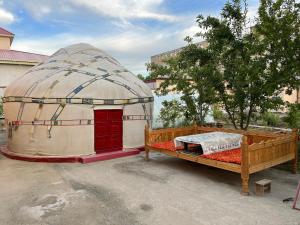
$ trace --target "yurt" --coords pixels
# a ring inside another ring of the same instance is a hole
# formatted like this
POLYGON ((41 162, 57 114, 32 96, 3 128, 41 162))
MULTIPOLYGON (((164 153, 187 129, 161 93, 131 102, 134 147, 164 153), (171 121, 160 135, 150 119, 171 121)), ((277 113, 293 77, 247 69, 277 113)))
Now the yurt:
POLYGON ((7 87, 3 98, 4 110, 8 133, 8 146, 4 151, 6 155, 33 158, 72 158, 98 155, 117 152, 127 152, 131 149, 135 149, 144 145, 144 128, 146 124, 151 125, 153 97, 150 89, 146 84, 125 68, 115 59, 103 51, 87 44, 76 44, 59 50, 46 61, 34 67, 7 87))

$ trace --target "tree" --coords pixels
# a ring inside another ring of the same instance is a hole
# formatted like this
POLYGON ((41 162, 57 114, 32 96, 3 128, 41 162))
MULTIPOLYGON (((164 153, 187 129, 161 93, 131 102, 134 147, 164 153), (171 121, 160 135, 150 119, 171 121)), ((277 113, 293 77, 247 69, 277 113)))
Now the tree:
MULTIPOLYGON (((247 17, 247 5, 245 1, 237 0, 233 0, 226 3, 219 18, 209 16, 205 18, 200 15, 197 20, 199 27, 206 31, 200 34, 209 42, 208 51, 213 55, 214 61, 212 61, 214 69, 211 80, 214 84, 218 99, 222 104, 235 128, 247 129, 253 114, 256 110, 264 112, 270 109, 275 109, 284 103, 278 95, 286 88, 294 88, 296 82, 292 83, 296 78, 295 74, 299 73, 299 65, 295 66, 296 61, 286 59, 286 57, 299 58, 299 51, 294 43, 290 50, 288 44, 276 44, 276 48, 287 48, 282 55, 278 49, 270 51, 270 46, 273 46, 274 38, 278 32, 285 32, 285 26, 289 27, 289 31, 288 35, 297 36, 300 28, 295 25, 299 19, 296 15, 298 10, 293 0, 278 0, 274 3, 270 0, 263 0, 259 10, 259 22, 252 32, 249 32, 247 17), (281 16, 285 19, 275 17, 269 22, 267 13, 277 3, 276 10, 281 12, 281 16), (274 21, 277 25, 276 30, 267 29, 274 21), (294 4, 292 7, 288 6, 288 12, 284 13, 286 9, 283 5, 294 4), (281 65, 291 61, 294 63, 290 66, 286 65, 281 65), (271 4, 263 4, 268 1, 271 4), (292 74, 285 74, 290 71, 292 74)), ((297 42, 296 36, 294 41, 297 42)))
POLYGON ((205 17, 201 15, 197 17, 198 26, 205 31, 198 34, 206 39, 208 43, 207 49, 199 48, 187 37, 188 45, 176 57, 165 61, 165 66, 151 64, 147 65, 151 72, 151 76, 156 77, 160 76, 169 77, 162 84, 159 91, 161 95, 173 90, 183 94, 182 99, 186 104, 190 118, 201 125, 210 105, 216 102, 221 103, 234 127, 246 130, 255 111, 261 113, 280 108, 284 103, 279 95, 284 91, 288 93, 299 86, 300 63, 299 52, 300 45, 299 38, 300 26, 299 15, 299 5, 293 0, 261 0, 257 24, 250 30, 247 15, 248 11, 246 1, 238 0, 231 0, 225 4, 220 17, 205 17))
POLYGON ((266 89, 265 82, 260 78, 264 69, 264 63, 259 58, 260 54, 256 55, 258 51, 257 39, 252 35, 247 33, 247 7, 246 2, 243 6, 240 0, 234 0, 231 2, 227 2, 224 7, 221 14, 221 18, 209 17, 205 18, 200 15, 197 20, 200 28, 207 30, 201 35, 206 38, 209 44, 209 50, 214 56, 214 62, 215 76, 211 78, 216 85, 217 94, 219 99, 227 113, 230 120, 235 128, 247 129, 254 108, 267 100, 272 100, 268 94, 265 97, 264 101, 258 99, 264 94, 260 93, 266 89), (262 85, 265 88, 261 89, 262 85))
POLYGON ((198 124, 203 124, 209 109, 209 106, 215 103, 215 94, 214 85, 209 80, 212 70, 209 61, 212 61, 212 55, 205 49, 199 48, 194 44, 192 43, 190 38, 187 38, 188 45, 176 56, 168 59, 164 61, 164 65, 153 64, 148 64, 148 70, 150 70, 150 77, 155 78, 162 76, 167 77, 167 78, 160 86, 156 93, 159 95, 165 95, 172 92, 182 93, 181 101, 182 100, 186 109, 186 116, 189 120, 198 124))

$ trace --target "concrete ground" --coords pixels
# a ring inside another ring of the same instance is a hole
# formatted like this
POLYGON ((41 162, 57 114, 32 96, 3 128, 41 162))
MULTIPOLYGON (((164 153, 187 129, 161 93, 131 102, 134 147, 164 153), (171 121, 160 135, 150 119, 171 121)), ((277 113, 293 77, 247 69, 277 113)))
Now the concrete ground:
MULTIPOLYGON (((251 196, 240 196, 240 176, 237 174, 158 154, 152 153, 150 162, 144 162, 143 154, 136 156, 123 158, 89 164, 54 164, 25 162, 8 159, 1 155, 0 160, 0 225, 7 225, 131 225, 173 225, 258 224, 300 225, 300 211, 291 209, 291 203, 283 203, 282 199, 294 196, 300 175, 294 175, 288 172, 273 169, 269 169, 251 176, 251 196), (262 197, 255 196, 253 182, 263 178, 272 179, 272 192, 262 197)), ((2 143, 6 142, 1 138, 2 143)))

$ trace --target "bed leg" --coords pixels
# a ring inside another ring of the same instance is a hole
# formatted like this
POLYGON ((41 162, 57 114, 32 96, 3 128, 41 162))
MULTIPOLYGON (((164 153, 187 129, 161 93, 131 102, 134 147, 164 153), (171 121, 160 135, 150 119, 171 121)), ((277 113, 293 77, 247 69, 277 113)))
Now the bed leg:
POLYGON ((145 161, 149 161, 149 151, 146 147, 145 150, 145 161))
POLYGON ((249 195, 249 158, 249 154, 247 137, 245 134, 242 139, 242 143, 241 147, 242 155, 241 170, 242 188, 241 194, 244 195, 249 195))
POLYGON ((294 156, 295 156, 294 160, 292 160, 292 172, 293 174, 297 174, 298 160, 298 129, 293 129, 292 132, 293 137, 294 141, 293 139, 294 156))
POLYGON ((249 177, 242 177, 242 187, 241 194, 247 196, 249 195, 249 177))
POLYGON ((145 155, 145 161, 149 161, 149 150, 147 145, 149 142, 149 127, 148 122, 145 126, 144 135, 144 139, 145 137, 144 141, 145 147, 144 145, 145 155))
POLYGON ((292 172, 293 174, 297 174, 297 171, 298 163, 296 159, 295 158, 292 162, 292 172))

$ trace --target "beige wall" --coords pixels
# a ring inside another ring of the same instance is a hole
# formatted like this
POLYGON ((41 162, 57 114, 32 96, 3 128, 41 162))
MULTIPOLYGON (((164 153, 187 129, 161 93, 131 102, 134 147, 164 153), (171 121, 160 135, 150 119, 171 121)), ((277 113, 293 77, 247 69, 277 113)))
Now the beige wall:
POLYGON ((0 49, 6 49, 6 50, 10 49, 10 43, 11 45, 10 41, 10 38, 8 37, 1 37, 0 35, 0 49))
POLYGON ((17 78, 22 75, 32 67, 31 65, 23 65, 5 64, 0 64, 0 97, 3 97, 5 89, 5 87, 6 87, 17 78))
MULTIPOLYGON (((174 57, 183 50, 184 47, 182 47, 177 49, 176 49, 159 54, 152 56, 151 57, 151 63, 159 64, 160 65, 164 65, 164 63, 163 61, 168 59, 174 57)), ((196 43, 195 43, 198 47, 203 48, 207 48, 208 44, 208 42, 204 41, 196 43)))
POLYGON ((300 101, 299 91, 298 93, 297 90, 294 90, 291 95, 284 94, 286 93, 284 91, 281 95, 281 96, 283 100, 283 101, 291 103, 299 103, 300 101))

